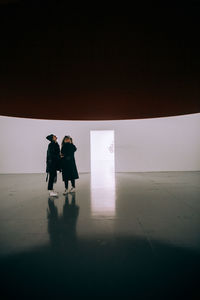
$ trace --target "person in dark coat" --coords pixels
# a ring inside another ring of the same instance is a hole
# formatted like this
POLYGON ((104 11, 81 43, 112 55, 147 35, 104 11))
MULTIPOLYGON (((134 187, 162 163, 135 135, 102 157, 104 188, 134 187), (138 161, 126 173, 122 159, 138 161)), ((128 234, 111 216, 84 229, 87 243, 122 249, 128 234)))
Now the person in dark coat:
POLYGON ((62 159, 61 160, 62 172, 62 176, 63 180, 65 183, 65 192, 62 194, 66 195, 69 192, 75 192, 75 179, 78 179, 79 177, 76 165, 74 154, 77 149, 75 145, 73 144, 73 140, 69 137, 71 136, 65 136, 62 141, 61 154, 62 159), (69 179, 71 181, 71 185, 72 185, 71 189, 68 189, 68 183, 69 179))
POLYGON ((50 196, 55 196, 59 195, 53 190, 53 185, 57 180, 57 170, 61 171, 60 160, 60 147, 58 143, 57 142, 57 138, 55 135, 51 134, 46 137, 46 139, 50 141, 49 145, 48 146, 46 161, 46 172, 48 173, 47 177, 47 179, 49 175, 48 188, 50 196))

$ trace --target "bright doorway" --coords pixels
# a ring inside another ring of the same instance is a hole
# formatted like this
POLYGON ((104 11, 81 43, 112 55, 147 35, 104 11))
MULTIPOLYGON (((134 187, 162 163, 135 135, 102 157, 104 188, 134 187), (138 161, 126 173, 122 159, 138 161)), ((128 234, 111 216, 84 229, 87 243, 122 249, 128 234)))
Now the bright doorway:
POLYGON ((115 211, 116 207, 115 202, 116 202, 115 189, 115 168, 114 135, 114 130, 97 130, 90 132, 90 139, 91 161, 91 212, 92 216, 96 217, 100 217, 107 218, 115 216, 115 211))
POLYGON ((91 172, 99 172, 103 170, 106 171, 111 172, 115 172, 115 159, 114 154, 115 156, 114 149, 114 130, 96 130, 94 131, 90 131, 90 139, 91 161, 91 172))

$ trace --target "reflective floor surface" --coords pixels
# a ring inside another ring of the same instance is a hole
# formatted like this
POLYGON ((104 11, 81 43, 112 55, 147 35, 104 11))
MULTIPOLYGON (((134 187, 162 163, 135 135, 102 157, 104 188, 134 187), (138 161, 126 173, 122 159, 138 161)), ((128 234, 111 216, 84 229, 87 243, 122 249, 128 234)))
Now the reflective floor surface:
POLYGON ((200 172, 154 172, 152 173, 121 173, 102 175, 80 174, 80 178, 77 182, 77 192, 64 197, 62 193, 64 189, 60 173, 55 188, 59 193, 59 198, 49 198, 46 188, 45 174, 0 175, 0 245, 1 299, 143 299, 200 299, 199 281, 200 271, 200 172))

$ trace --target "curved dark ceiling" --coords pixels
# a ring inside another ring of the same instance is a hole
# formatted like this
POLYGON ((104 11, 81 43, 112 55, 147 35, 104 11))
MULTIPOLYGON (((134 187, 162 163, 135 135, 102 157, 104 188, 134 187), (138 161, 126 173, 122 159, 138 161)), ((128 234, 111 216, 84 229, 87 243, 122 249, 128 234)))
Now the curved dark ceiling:
POLYGON ((85 120, 129 119, 168 116, 200 112, 200 46, 199 42, 200 8, 199 1, 187 1, 179 5, 154 7, 149 5, 134 8, 130 11, 123 9, 114 12, 93 7, 91 14, 83 7, 71 7, 65 2, 48 1, 46 5, 41 1, 11 1, 2 1, 0 8, 1 31, 0 64, 0 88, 1 102, 0 115, 48 119, 85 120))

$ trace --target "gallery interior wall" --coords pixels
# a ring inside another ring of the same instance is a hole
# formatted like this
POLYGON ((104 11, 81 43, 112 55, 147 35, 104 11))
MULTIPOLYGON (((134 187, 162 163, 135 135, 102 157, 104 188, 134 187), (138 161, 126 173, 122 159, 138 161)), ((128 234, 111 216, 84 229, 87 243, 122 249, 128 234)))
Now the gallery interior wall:
POLYGON ((71 134, 78 149, 76 153, 76 159, 79 172, 90 172, 90 130, 115 130, 115 168, 116 172, 137 172, 160 171, 181 171, 200 170, 200 137, 199 133, 200 125, 200 113, 179 116, 149 119, 106 121, 67 121, 30 119, 0 116, 0 134, 1 138, 0 155, 0 173, 45 173, 46 152, 48 144, 46 137, 48 134, 53 133, 57 135, 59 144, 65 134, 71 134))

